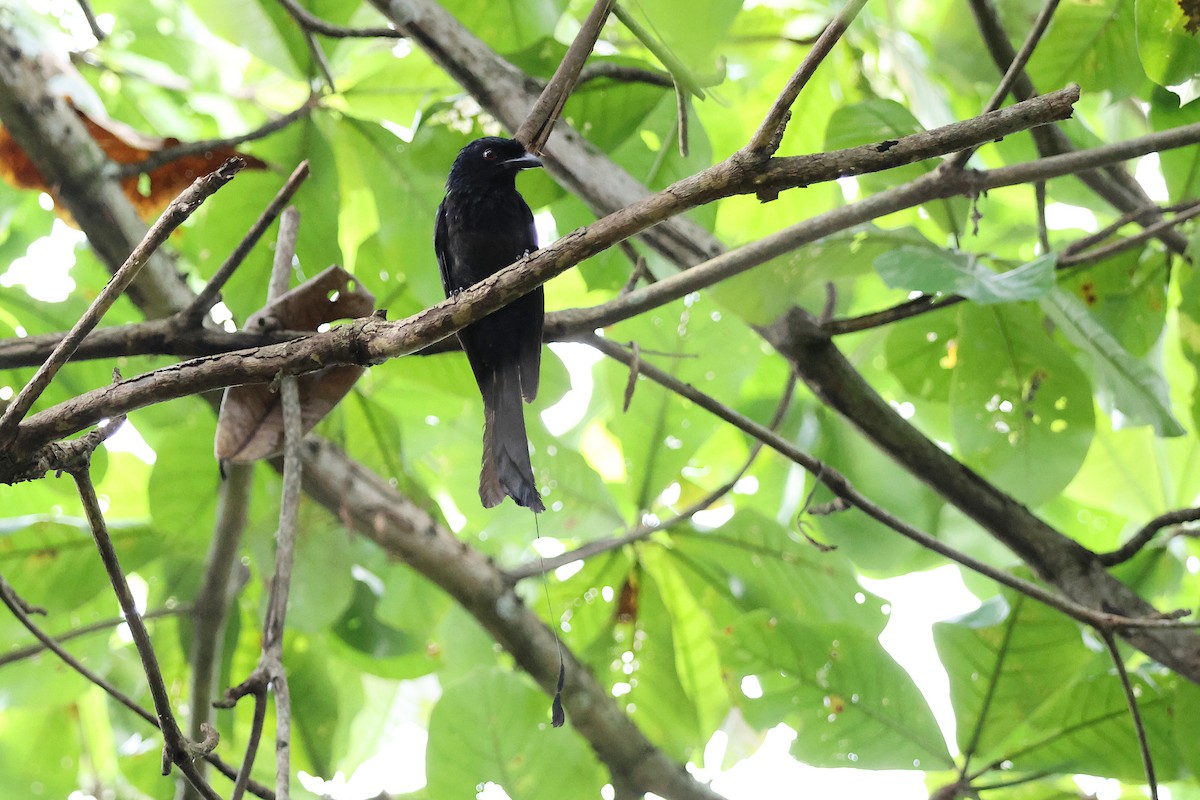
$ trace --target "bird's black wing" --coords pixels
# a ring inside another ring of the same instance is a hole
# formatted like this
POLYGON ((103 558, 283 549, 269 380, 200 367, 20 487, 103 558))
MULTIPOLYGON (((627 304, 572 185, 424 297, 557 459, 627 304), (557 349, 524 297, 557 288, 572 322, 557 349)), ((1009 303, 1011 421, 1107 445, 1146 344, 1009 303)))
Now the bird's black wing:
MULTIPOLYGON (((544 320, 544 290, 540 287, 516 302, 523 307, 527 322, 522 328, 520 340, 518 344, 521 393, 525 402, 532 402, 538 392, 540 372, 540 360, 542 349, 542 335, 544 320)), ((538 249, 538 238, 532 212, 522 199, 521 205, 524 212, 524 223, 523 227, 526 237, 525 251, 531 253, 538 249)))
POLYGON ((453 271, 452 256, 449 244, 448 224, 445 200, 438 206, 435 222, 434 245, 444 291, 448 297, 457 289, 464 288, 455 284, 451 278, 453 271))

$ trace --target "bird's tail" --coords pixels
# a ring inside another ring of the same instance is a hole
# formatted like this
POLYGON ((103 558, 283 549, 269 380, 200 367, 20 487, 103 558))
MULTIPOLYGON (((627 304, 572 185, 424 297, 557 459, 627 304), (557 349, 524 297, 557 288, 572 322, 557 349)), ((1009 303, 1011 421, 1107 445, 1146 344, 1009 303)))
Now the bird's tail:
POLYGON ((522 408, 519 376, 516 370, 499 370, 493 374, 492 392, 484 393, 485 409, 482 466, 479 491, 483 507, 495 507, 508 495, 518 504, 538 513, 545 510, 533 476, 522 408))

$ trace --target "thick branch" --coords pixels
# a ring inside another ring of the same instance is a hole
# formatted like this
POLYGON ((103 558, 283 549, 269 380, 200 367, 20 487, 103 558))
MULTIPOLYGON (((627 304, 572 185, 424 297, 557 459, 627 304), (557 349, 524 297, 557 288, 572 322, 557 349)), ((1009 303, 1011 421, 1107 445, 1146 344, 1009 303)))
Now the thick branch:
MULTIPOLYGON (((766 336, 793 365, 815 394, 826 404, 844 416, 885 453, 969 516, 1037 571, 1042 578, 1085 607, 1118 613, 1128 617, 1149 617, 1159 614, 1152 606, 1107 572, 1102 561, 1092 553, 1048 524, 955 459, 906 421, 864 381, 810 316, 795 310, 765 332, 766 336)), ((1133 645, 1193 681, 1200 682, 1200 638, 1188 631, 1135 629, 1122 631, 1122 635, 1133 645)))
MULTIPOLYGON (((24 52, 12 26, 0 25, 0 121, 29 157, 48 185, 56 187, 56 196, 80 228, 87 232, 94 250, 110 271, 116 272, 148 230, 124 195, 110 164, 65 98, 50 91, 51 81, 41 60, 24 52)), ((154 253, 127 294, 152 318, 164 317, 182 307, 192 296, 181 276, 162 253, 154 253)))

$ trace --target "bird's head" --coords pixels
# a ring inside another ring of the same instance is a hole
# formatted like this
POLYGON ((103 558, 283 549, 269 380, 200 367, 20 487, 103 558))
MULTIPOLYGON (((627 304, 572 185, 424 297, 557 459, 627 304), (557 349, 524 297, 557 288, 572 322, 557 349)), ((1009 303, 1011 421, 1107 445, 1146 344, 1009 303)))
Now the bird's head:
POLYGON ((524 169, 543 166, 538 157, 528 153, 520 143, 514 140, 500 137, 483 137, 468 144, 459 152, 450 171, 447 183, 448 188, 465 185, 482 185, 495 184, 512 186, 517 172, 524 169))

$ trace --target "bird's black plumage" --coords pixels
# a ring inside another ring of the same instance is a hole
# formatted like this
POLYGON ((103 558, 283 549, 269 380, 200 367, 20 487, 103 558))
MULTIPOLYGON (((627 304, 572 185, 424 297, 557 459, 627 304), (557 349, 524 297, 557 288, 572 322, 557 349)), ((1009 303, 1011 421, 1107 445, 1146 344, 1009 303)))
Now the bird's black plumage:
MULTIPOLYGON (((459 332, 458 337, 467 356, 483 398, 485 415, 482 466, 479 491, 484 507, 496 506, 507 495, 520 505, 538 512, 545 510, 532 473, 521 401, 532 402, 538 389, 545 296, 541 287, 459 332)), ((446 186, 447 190, 436 216, 435 244, 443 285, 448 296, 475 284, 537 249, 537 237, 531 210, 515 187, 515 176, 520 170, 541 165, 517 141, 487 136, 472 142, 460 151, 450 171, 446 186)))

